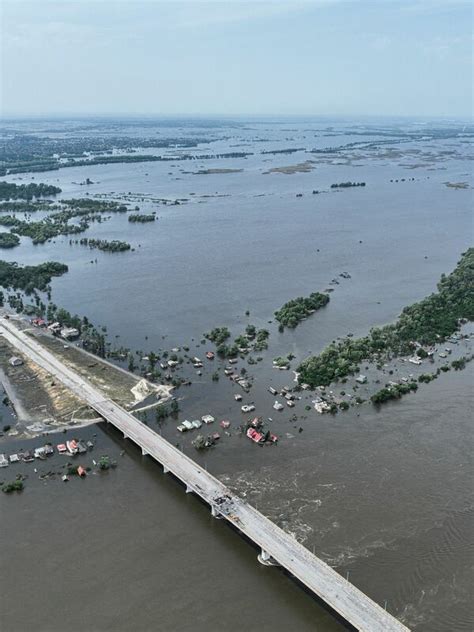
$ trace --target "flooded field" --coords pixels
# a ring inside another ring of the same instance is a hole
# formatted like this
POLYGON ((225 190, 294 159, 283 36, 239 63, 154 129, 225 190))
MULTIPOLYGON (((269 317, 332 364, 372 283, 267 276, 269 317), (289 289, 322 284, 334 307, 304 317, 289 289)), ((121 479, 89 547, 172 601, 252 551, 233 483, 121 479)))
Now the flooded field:
MULTIPOLYGON (((423 632, 472 629, 474 622, 472 583, 472 366, 445 373, 401 400, 378 409, 368 403, 330 417, 307 409, 315 394, 303 392, 295 407, 276 413, 268 388, 293 384, 293 371, 275 371, 271 359, 292 353, 292 368, 339 336, 367 334, 371 327, 394 321, 403 308, 433 292, 442 273, 449 273, 472 240, 472 158, 467 138, 390 140, 361 124, 310 121, 248 122, 206 130, 215 140, 192 151, 197 155, 247 151, 247 157, 90 166, 14 176, 14 182, 44 182, 62 187, 61 197, 103 196, 127 201, 144 212, 156 211, 157 220, 150 224, 132 224, 119 214, 87 230, 86 237, 128 240, 135 250, 124 253, 93 252, 63 236, 36 247, 24 236, 19 247, 2 253, 3 259, 28 264, 51 260, 67 263, 70 272, 52 282, 54 303, 106 327, 111 343, 146 353, 187 346, 189 356, 203 357, 210 345, 201 343, 204 332, 226 325, 236 337, 250 323, 270 331, 269 346, 256 366, 239 360, 254 383, 248 395, 223 376, 224 360, 205 361, 200 375, 186 362, 178 372, 193 382, 176 390, 181 412, 159 425, 150 413, 148 423, 206 467, 411 628, 423 632), (287 300, 331 287, 330 304, 291 330, 279 331, 273 315, 287 300), (202 454, 193 449, 190 436, 177 433, 176 424, 208 413, 232 423, 215 448, 202 454), (258 447, 236 431, 244 418, 233 395, 239 391, 280 437, 277 445, 258 447), (332 190, 332 183, 365 182, 365 186, 332 190), (311 152, 345 145, 344 151, 311 152), (466 182, 468 188, 445 185, 466 182), (267 153, 292 149, 288 154, 267 153)), ((3 534, 10 546, 2 548, 0 559, 7 571, 2 589, 5 630, 61 630, 65 616, 72 630, 141 630, 338 630, 342 625, 281 572, 257 565, 255 550, 221 523, 212 520, 206 508, 116 434, 100 426, 79 430, 82 437, 97 433, 95 450, 115 455, 118 469, 64 484, 58 476, 40 481, 33 462, 0 470, 2 480, 10 480, 16 472, 29 473, 24 492, 13 496, 0 495, 3 534)), ((399 377, 427 370, 397 360, 384 372, 399 377)), ((452 359, 473 352, 471 339, 452 344, 452 359)), ((13 438, 0 438, 0 453, 18 449, 13 438)), ((139 136, 151 131, 134 128, 122 132, 139 136)), ((372 367, 361 367, 373 383, 372 367)), ((157 136, 174 133, 156 126, 157 136)), ((176 128, 175 135, 189 133, 189 128, 176 128)))

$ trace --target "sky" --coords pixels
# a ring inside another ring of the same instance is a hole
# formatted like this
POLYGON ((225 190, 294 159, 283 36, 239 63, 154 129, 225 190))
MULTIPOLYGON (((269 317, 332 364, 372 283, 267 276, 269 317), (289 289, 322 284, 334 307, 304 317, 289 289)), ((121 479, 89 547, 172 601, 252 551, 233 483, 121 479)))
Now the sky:
POLYGON ((3 116, 101 115, 338 116, 363 115, 465 118, 472 117, 473 48, 473 10, 470 0, 266 0, 262 1, 138 0, 1 0, 1 50, 0 109, 3 116))

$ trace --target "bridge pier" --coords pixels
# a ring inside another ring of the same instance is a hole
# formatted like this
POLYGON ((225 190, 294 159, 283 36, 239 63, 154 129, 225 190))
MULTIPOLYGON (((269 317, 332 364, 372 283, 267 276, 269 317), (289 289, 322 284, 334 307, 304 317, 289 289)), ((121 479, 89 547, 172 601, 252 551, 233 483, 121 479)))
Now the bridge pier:
POLYGON ((191 493, 194 491, 190 486, 186 485, 185 492, 186 494, 191 493))
POLYGON ((170 470, 165 466, 163 464, 163 473, 165 474, 169 473, 170 470))
POLYGON ((258 561, 262 564, 268 566, 279 566, 279 563, 274 560, 268 552, 263 549, 261 549, 261 553, 257 556, 258 561))
POLYGON ((142 448, 141 453, 142 451, 142 456, 148 456, 148 452, 146 452, 146 450, 142 448))
POLYGON ((222 517, 215 506, 216 505, 211 505, 211 514, 214 518, 218 519, 222 519, 222 517))

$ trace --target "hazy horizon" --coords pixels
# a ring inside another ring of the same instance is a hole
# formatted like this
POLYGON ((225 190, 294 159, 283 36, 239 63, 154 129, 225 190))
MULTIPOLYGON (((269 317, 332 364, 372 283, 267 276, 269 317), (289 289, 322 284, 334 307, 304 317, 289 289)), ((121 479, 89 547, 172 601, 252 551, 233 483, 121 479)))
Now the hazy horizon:
POLYGON ((363 0, 264 0, 259 2, 180 0, 171 3, 158 0, 72 0, 66 3, 49 0, 39 3, 28 0, 2 0, 2 56, 1 111, 5 118, 164 117, 168 118, 369 117, 471 120, 472 116, 472 6, 467 0, 389 0, 376 2, 363 0))
POLYGON ((181 121, 204 120, 230 122, 234 121, 251 122, 271 122, 277 125, 280 119, 282 124, 291 121, 316 121, 320 120, 337 121, 347 121, 354 122, 356 118, 362 121, 401 122, 422 123, 434 121, 460 123, 474 123, 474 114, 463 116, 424 115, 416 114, 393 115, 389 113, 385 114, 364 114, 360 113, 346 114, 297 114, 287 113, 283 114, 273 113, 260 114, 246 113, 225 114, 217 112, 196 113, 161 113, 145 112, 138 114, 127 112, 105 112, 101 113, 85 112, 52 112, 47 114, 35 114, 31 113, 19 114, 10 113, 2 116, 2 121, 55 120, 141 120, 145 119, 154 120, 172 120, 181 121))

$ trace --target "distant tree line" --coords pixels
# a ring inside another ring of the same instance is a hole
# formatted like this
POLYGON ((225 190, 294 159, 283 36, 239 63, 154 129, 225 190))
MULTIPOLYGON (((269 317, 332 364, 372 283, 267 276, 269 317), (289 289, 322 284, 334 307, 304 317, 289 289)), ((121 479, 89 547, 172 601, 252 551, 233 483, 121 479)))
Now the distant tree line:
POLYGON ((14 183, 4 182, 0 182, 0 199, 7 200, 13 199, 14 200, 19 199, 30 200, 34 198, 60 194, 61 190, 60 188, 42 183, 37 184, 37 183, 24 184, 18 185, 14 183))
POLYGON ((349 182, 344 182, 331 184, 331 188, 333 189, 338 188, 361 187, 365 187, 367 183, 363 182, 353 182, 347 181, 349 182))
POLYGON ((155 214, 132 214, 128 216, 128 221, 134 223, 144 223, 151 222, 155 221, 156 217, 155 214))

